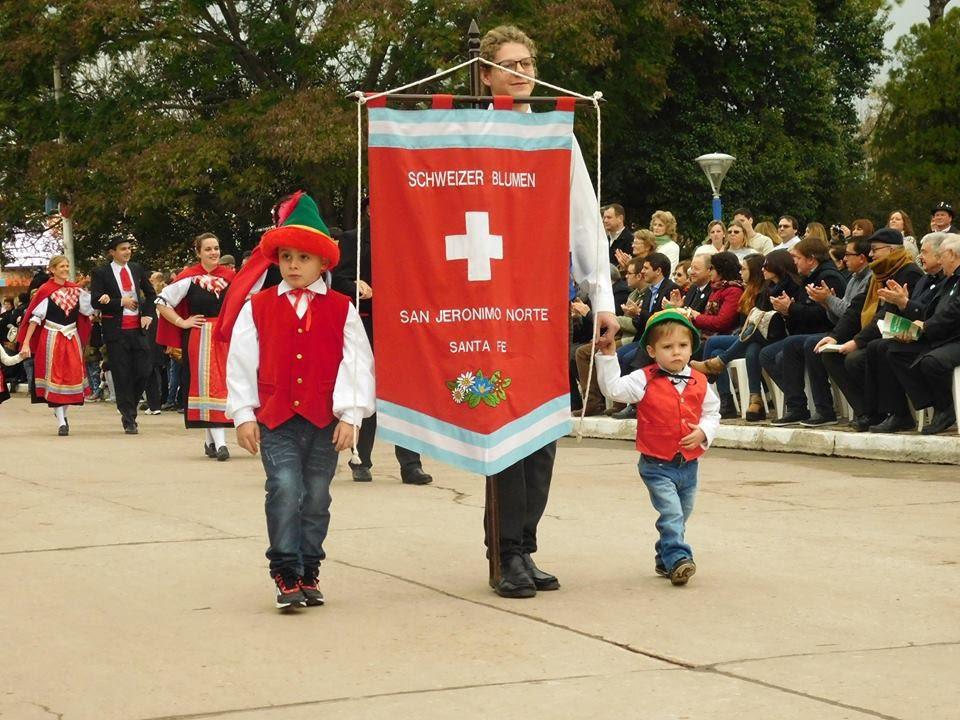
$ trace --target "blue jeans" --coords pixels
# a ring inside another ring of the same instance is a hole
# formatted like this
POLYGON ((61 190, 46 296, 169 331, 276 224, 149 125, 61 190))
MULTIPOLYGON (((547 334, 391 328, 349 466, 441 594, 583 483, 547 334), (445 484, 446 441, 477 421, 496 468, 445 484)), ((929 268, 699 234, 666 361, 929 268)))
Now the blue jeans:
POLYGON ((101 378, 99 361, 87 361, 85 364, 90 386, 92 396, 97 396, 100 392, 101 378))
POLYGON ((166 404, 176 406, 180 388, 180 384, 181 364, 170 358, 167 370, 167 385, 168 391, 167 393, 166 404))
MULTIPOLYGON (((703 359, 707 360, 711 358, 724 355, 731 347, 735 347, 738 343, 738 337, 733 335, 715 335, 706 339, 703 348, 703 359)), ((727 373, 724 372, 717 376, 716 383, 718 393, 721 397, 731 395, 730 381, 727 373)), ((730 361, 725 359, 725 363, 730 361)))
POLYGON ((684 539, 686 522, 693 510, 698 478, 698 460, 679 465, 674 463, 648 460, 642 456, 638 464, 640 475, 648 490, 652 504, 659 514, 656 526, 660 536, 655 545, 655 562, 670 571, 681 559, 693 558, 693 551, 684 539))
POLYGON ((305 570, 315 572, 325 556, 322 546, 329 528, 331 499, 330 484, 336 470, 338 455, 332 441, 335 421, 321 429, 299 415, 295 416, 271 431, 261 424, 261 459, 267 475, 265 507, 269 544, 266 556, 269 560, 271 576, 282 569, 302 577, 305 570))
POLYGON ((628 375, 633 371, 632 364, 637 354, 641 350, 639 342, 635 341, 621 346, 616 351, 618 362, 620 366, 620 373, 622 377, 628 375))

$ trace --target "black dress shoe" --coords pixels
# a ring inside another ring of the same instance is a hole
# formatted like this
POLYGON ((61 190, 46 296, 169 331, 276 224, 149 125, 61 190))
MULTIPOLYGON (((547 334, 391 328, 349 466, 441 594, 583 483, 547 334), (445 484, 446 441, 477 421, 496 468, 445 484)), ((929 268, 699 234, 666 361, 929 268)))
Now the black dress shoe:
POLYGON ((528 572, 525 563, 520 555, 513 555, 501 562, 501 577, 495 588, 495 592, 500 596, 506 598, 533 598, 536 594, 536 587, 532 578, 528 572))
POLYGON ((222 446, 217 449, 215 455, 217 461, 222 462, 228 460, 230 456, 227 446, 222 446))
POLYGON ((720 414, 721 419, 732 419, 739 418, 740 414, 738 413, 732 397, 731 395, 725 395, 721 397, 720 414))
POLYGON ((58 432, 58 436, 69 436, 69 429, 68 425, 64 424, 59 426, 58 432))
POLYGON ((930 423, 923 428, 921 432, 925 435, 932 435, 942 433, 951 427, 956 421, 955 412, 951 409, 935 411, 934 416, 930 423))
POLYGON ((215 444, 211 443, 204 443, 204 450, 206 457, 211 458, 215 458, 217 455, 217 450, 215 444))
POLYGON ((557 577, 543 571, 536 566, 530 554, 523 554, 522 557, 525 566, 534 583, 535 587, 537 591, 550 591, 559 589, 560 585, 557 577))
POLYGON ((401 471, 402 484, 421 485, 425 485, 431 483, 433 479, 431 475, 427 473, 420 467, 410 469, 409 471, 401 471))
POLYGON ((770 425, 777 426, 786 426, 798 424, 810 418, 809 411, 805 409, 799 410, 787 411, 780 417, 772 421, 770 425))
POLYGON ((870 426, 879 423, 879 418, 867 415, 858 415, 850 423, 850 428, 855 432, 866 432, 870 426))
POLYGON ((894 433, 903 430, 911 429, 915 426, 912 418, 907 416, 900 416, 892 414, 878 424, 872 425, 868 428, 870 433, 894 433))
POLYGON ((135 424, 124 427, 124 433, 132 435, 137 435, 139 431, 138 430, 138 426, 135 424))
POLYGON ((633 404, 628 405, 622 410, 610 416, 615 419, 636 419, 636 406, 633 404))
POLYGON ((349 463, 352 474, 353 481, 358 482, 371 482, 373 478, 369 467, 361 465, 356 465, 349 463))

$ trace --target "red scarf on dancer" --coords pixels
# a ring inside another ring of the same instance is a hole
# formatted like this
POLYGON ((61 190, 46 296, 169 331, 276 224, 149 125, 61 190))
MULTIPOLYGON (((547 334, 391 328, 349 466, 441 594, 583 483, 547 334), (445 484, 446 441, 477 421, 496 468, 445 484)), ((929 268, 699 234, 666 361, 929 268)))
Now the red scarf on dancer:
MULTIPOLYGON (((21 348, 27 332, 34 309, 54 293, 63 288, 81 288, 78 284, 66 280, 62 285, 51 279, 42 285, 35 293, 25 312, 19 328, 16 340, 17 348, 21 348)), ((90 318, 80 313, 77 319, 77 330, 82 345, 86 346, 89 342, 91 331, 91 323, 90 318)), ((36 354, 40 333, 36 330, 31 337, 30 348, 31 353, 36 354)))
MULTIPOLYGON (((201 262, 183 269, 175 278, 174 282, 185 279, 205 275, 209 275, 221 278, 231 284, 237 273, 228 267, 219 265, 210 271, 205 270, 201 262)), ((158 313, 158 322, 156 342, 161 346, 180 348, 182 340, 182 330, 165 319, 158 313)), ((188 318, 191 314, 185 298, 177 306, 173 308, 182 319, 188 318)))

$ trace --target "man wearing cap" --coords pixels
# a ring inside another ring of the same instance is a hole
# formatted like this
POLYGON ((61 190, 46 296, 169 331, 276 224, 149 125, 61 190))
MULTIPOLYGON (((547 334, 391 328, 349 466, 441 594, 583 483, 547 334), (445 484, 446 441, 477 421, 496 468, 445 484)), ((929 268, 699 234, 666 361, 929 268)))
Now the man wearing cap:
POLYGON ((853 408, 855 416, 852 426, 856 431, 893 432, 906 428, 906 419, 887 410, 881 417, 877 390, 880 343, 883 337, 878 323, 888 313, 899 314, 900 309, 896 304, 885 301, 881 293, 891 280, 898 286, 906 289, 911 300, 924 273, 904 249, 903 236, 898 230, 883 228, 869 237, 872 275, 865 293, 854 299, 829 336, 823 338, 815 348, 829 374, 853 408), (822 352, 825 345, 840 345, 839 351, 822 352))
POLYGON ((116 393, 116 403, 125 433, 138 435, 137 414, 138 403, 152 371, 152 354, 147 332, 156 317, 155 305, 156 293, 149 279, 149 274, 140 265, 130 262, 132 244, 123 237, 116 237, 108 244, 108 252, 112 260, 109 264, 94 269, 91 275, 90 291, 93 308, 101 311, 101 329, 116 393))
POLYGON ((935 206, 932 211, 931 224, 931 230, 934 232, 941 232, 955 234, 959 232, 953 223, 955 215, 954 208, 949 203, 942 201, 935 206))

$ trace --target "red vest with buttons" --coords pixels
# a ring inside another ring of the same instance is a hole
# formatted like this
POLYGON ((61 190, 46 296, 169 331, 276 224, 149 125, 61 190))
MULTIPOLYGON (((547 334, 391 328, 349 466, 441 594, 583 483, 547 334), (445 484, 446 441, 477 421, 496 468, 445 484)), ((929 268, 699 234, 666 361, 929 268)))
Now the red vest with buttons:
POLYGON ((637 406, 637 433, 636 446, 640 453, 665 460, 671 460, 679 451, 686 460, 696 459, 705 452, 701 446, 690 449, 681 448, 680 440, 691 432, 689 426, 700 424, 703 402, 707 389, 707 377, 695 370, 691 370, 691 377, 697 382, 688 382, 682 394, 678 393, 670 378, 658 374, 659 367, 654 364, 643 368, 647 383, 644 396, 637 406))
POLYGON ((256 293, 251 299, 253 319, 257 329, 259 344, 258 390, 260 406, 256 411, 257 420, 272 430, 296 415, 300 415, 319 428, 333 422, 333 392, 343 354, 344 326, 350 301, 345 295, 329 290, 324 294, 316 294, 303 318, 299 318, 286 293, 280 295, 275 287, 256 293))

